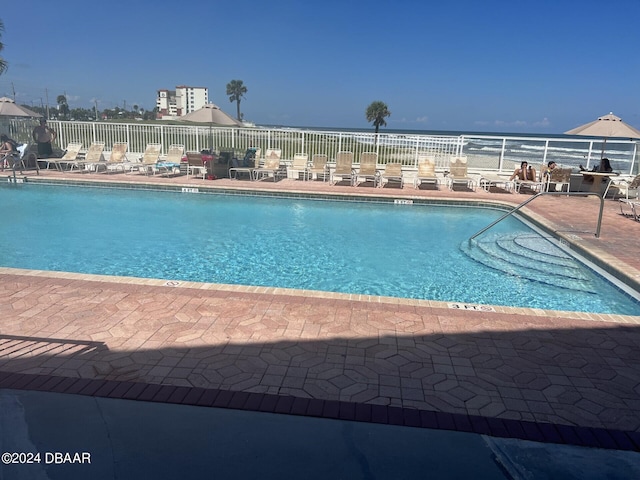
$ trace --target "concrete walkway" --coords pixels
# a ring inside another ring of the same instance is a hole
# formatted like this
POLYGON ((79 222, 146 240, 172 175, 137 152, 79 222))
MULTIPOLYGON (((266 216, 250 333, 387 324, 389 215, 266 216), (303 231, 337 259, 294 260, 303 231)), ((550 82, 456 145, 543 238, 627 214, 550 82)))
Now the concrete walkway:
MULTIPOLYGON (((462 311, 448 308, 446 303, 275 289, 129 279, 1 268, 0 273, 0 372, 0 388, 39 390, 104 397, 228 407, 475 432, 494 436, 632 450, 640 450, 640 332, 637 317, 497 307, 492 311, 462 311)), ((539 198, 524 211, 534 221, 549 225, 604 268, 626 274, 630 285, 640 282, 639 222, 620 216, 618 202, 606 200, 602 236, 598 240, 593 234, 598 205, 596 199, 539 198)), ((461 199, 517 205, 526 196, 500 193, 380 189, 361 187, 329 186, 320 182, 246 182, 148 178, 136 175, 69 175, 44 171, 38 179, 144 182, 156 184, 332 194, 382 195, 405 198, 461 199)))

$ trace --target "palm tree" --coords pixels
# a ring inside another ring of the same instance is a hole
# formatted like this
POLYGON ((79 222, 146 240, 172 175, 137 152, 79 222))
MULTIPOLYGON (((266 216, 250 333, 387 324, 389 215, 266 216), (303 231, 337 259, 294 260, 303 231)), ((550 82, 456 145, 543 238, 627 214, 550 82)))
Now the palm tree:
POLYGON ((241 99, 247 92, 247 88, 243 84, 243 80, 233 80, 227 84, 226 88, 226 92, 229 97, 230 102, 236 102, 237 106, 237 117, 238 121, 242 121, 242 116, 240 111, 240 107, 241 99))
POLYGON ((58 105, 58 109, 61 115, 65 116, 68 114, 69 110, 66 97, 65 95, 58 95, 56 99, 56 101, 58 105))
POLYGON ((386 126, 385 118, 391 115, 391 113, 388 109, 387 105, 381 101, 374 101, 367 107, 366 112, 366 118, 368 122, 373 122, 375 129, 375 133, 377 134, 380 126, 386 126))
MULTIPOLYGON (((0 56, 0 75, 4 73, 8 68, 8 65, 4 58, 0 56)), ((4 26, 2 21, 0 19, 0 37, 1 39, 1 35, 4 30, 4 26)), ((3 50, 4 46, 2 42, 0 40, 0 52, 3 50)))

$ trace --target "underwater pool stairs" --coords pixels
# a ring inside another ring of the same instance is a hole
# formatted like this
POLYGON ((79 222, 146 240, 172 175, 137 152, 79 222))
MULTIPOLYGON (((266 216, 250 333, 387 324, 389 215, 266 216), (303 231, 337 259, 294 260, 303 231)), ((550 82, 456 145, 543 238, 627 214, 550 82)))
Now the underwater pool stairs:
POLYGON ((582 273, 579 262, 549 241, 536 235, 521 234, 501 234, 486 235, 480 241, 462 242, 461 248, 469 257, 491 268, 516 276, 566 289, 595 293, 592 283, 588 277, 582 273))

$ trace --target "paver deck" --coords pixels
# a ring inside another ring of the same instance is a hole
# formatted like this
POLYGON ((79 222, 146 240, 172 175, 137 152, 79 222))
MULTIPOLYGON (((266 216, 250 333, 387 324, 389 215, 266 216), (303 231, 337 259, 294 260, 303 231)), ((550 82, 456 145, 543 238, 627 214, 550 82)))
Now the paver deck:
MULTIPOLYGON (((640 317, 497 307, 495 312, 454 310, 445 303, 280 289, 123 278, 0 268, 0 388, 26 388, 84 394, 274 411, 476 431, 506 436, 640 450, 640 317)), ((639 222, 620 215, 618 201, 606 200, 601 238, 593 236, 599 203, 595 198, 541 197, 524 209, 528 216, 555 229, 577 248, 611 271, 625 272, 631 284, 640 282, 639 222)), ((341 186, 290 180, 263 182, 147 177, 141 175, 69 174, 45 171, 37 178, 119 181, 291 192, 312 192, 501 202, 516 205, 527 197, 521 194, 421 190, 341 186)))

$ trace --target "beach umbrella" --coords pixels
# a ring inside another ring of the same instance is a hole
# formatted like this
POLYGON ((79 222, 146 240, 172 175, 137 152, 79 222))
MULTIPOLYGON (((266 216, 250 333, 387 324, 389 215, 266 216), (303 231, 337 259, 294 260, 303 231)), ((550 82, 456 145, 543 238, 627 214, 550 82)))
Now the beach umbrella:
POLYGON ((197 123, 209 123, 209 148, 212 148, 212 128, 214 125, 219 126, 242 126, 242 123, 238 121, 220 109, 217 105, 210 103, 197 110, 180 117, 180 121, 185 121, 197 123))
POLYGON ((603 137, 604 139, 601 156, 603 159, 607 138, 633 138, 640 139, 640 130, 633 127, 622 121, 620 117, 615 116, 612 112, 607 115, 600 117, 596 120, 575 128, 566 132, 564 134, 598 137, 603 137))
POLYGON ((238 121, 220 109, 217 105, 210 103, 197 110, 180 117, 180 120, 201 123, 208 123, 212 125, 227 126, 242 126, 242 123, 238 121))
POLYGON ((41 117, 43 116, 29 109, 16 104, 13 100, 7 97, 0 97, 0 116, 9 117, 41 117))

